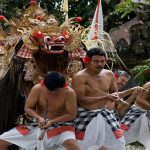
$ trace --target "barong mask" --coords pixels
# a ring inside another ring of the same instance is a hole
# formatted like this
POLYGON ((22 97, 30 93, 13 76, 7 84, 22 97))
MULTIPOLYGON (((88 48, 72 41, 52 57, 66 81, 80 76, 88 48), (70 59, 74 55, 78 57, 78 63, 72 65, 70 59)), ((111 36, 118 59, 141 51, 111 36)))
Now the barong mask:
MULTIPOLYGON (((0 122, 0 132, 2 133, 14 126, 14 121, 18 115, 23 113, 25 100, 34 84, 37 84, 42 79, 46 72, 51 71, 58 71, 66 75, 69 79, 75 73, 82 69, 82 65, 81 60, 85 55, 85 50, 88 50, 89 43, 94 43, 93 39, 89 42, 85 38, 87 34, 86 30, 78 23, 81 19, 80 17, 70 18, 61 24, 58 21, 53 15, 47 15, 45 11, 37 5, 35 0, 31 0, 30 5, 25 11, 24 14, 19 17, 8 20, 3 16, 0 16, 0 21, 4 21, 9 27, 7 31, 0 28, 0 50, 1 48, 0 57, 0 104, 0 108, 1 120, 6 120, 0 122)), ((104 41, 105 45, 104 48, 110 49, 111 45, 113 47, 109 38, 107 39, 99 40, 99 45, 104 41)))
MULTIPOLYGON (((59 71, 70 76, 76 72, 82 69, 82 64, 81 66, 80 58, 84 53, 81 46, 81 33, 83 28, 77 23, 82 20, 79 17, 67 19, 64 23, 60 24, 56 18, 52 15, 48 16, 43 9, 34 3, 30 5, 25 11, 24 15, 19 19, 13 18, 10 20, 5 19, 11 28, 10 29, 10 35, 18 35, 18 36, 13 47, 11 45, 8 50, 15 48, 15 52, 11 51, 12 56, 14 54, 17 59, 25 59, 24 67, 23 71, 25 72, 24 77, 25 81, 33 81, 33 83, 37 83, 43 77, 45 73, 51 70, 59 71)), ((6 58, 9 59, 7 68, 11 62, 11 58, 6 58)), ((5 72, 2 72, 4 77, 5 72)), ((8 42, 6 41, 6 42, 8 46, 8 42)))

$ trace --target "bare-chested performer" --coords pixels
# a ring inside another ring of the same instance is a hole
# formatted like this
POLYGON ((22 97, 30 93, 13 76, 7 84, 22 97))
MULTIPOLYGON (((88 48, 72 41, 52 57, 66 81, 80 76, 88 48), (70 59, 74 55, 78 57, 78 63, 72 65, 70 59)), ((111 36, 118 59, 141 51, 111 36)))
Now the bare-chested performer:
POLYGON ((118 71, 117 69, 114 73, 116 79, 116 83, 119 91, 121 91, 128 82, 130 78, 130 76, 126 71, 118 69, 118 71))
POLYGON ((14 144, 19 146, 28 150, 33 150, 37 147, 38 150, 51 150, 49 149, 55 150, 55 146, 61 145, 68 150, 81 150, 80 146, 76 141, 75 134, 74 130, 75 130, 73 123, 71 121, 76 117, 77 109, 76 95, 73 89, 68 86, 65 86, 65 80, 64 76, 60 73, 53 71, 47 73, 44 78, 43 82, 34 86, 28 96, 25 106, 25 112, 30 116, 36 118, 38 122, 38 126, 35 127, 30 124, 30 125, 24 127, 18 126, 9 131, 4 133, 5 134, 0 135, 0 150, 7 150, 8 145, 14 144), (39 135, 42 135, 43 132, 43 139, 38 140, 39 135))
MULTIPOLYGON (((118 90, 119 91, 122 91, 122 89, 123 89, 128 82, 130 78, 129 74, 125 71, 123 70, 117 69, 119 70, 114 71, 114 73, 115 77, 118 90)), ((121 114, 124 108, 127 107, 127 108, 130 106, 125 105, 127 106, 121 105, 120 104, 117 111, 116 110, 116 106, 114 102, 109 101, 107 104, 107 108, 110 110, 113 110, 115 115, 116 116, 118 120, 120 120, 119 116, 117 112, 119 109, 120 112, 119 113, 121 114)), ((122 94, 122 92, 121 92, 121 96, 122 94)), ((131 94, 131 93, 132 92, 128 93, 131 94)), ((119 95, 120 97, 120 94, 119 95)))
POLYGON ((112 114, 106 107, 107 102, 110 101, 119 103, 120 101, 118 96, 110 93, 117 92, 117 88, 114 75, 112 71, 105 69, 104 68, 107 59, 107 55, 104 51, 99 48, 92 48, 87 51, 87 55, 82 59, 87 67, 83 70, 78 72, 72 79, 72 87, 75 89, 77 96, 79 106, 78 113, 77 117, 74 122, 76 127, 77 133, 76 131, 78 141, 83 147, 84 149, 89 150, 98 150, 100 147, 100 150, 125 150, 125 144, 123 135, 119 125, 116 119, 112 114))
POLYGON ((131 103, 134 99, 135 97, 135 102, 133 106, 129 109, 129 111, 126 115, 121 122, 121 127, 124 131, 125 140, 126 144, 132 143, 133 142, 138 141, 144 145, 146 149, 146 150, 150 150, 150 82, 148 82, 142 87, 146 89, 145 91, 137 92, 133 92, 133 93, 129 98, 129 99, 131 103))

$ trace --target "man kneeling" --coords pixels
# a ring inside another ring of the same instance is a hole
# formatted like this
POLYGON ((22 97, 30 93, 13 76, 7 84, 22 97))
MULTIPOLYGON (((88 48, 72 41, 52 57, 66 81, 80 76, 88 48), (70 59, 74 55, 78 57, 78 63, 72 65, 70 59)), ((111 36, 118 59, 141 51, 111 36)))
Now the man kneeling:
POLYGON ((73 89, 72 90, 69 86, 65 86, 65 80, 64 76, 60 73, 54 71, 48 72, 45 76, 43 81, 39 84, 35 85, 31 90, 25 104, 25 110, 26 114, 36 119, 38 124, 35 126, 36 122, 23 126, 18 126, 12 129, 11 130, 0 135, 0 144, 1 150, 7 150, 7 146, 14 144, 22 148, 29 150, 33 150, 36 148, 39 150, 49 150, 52 148, 53 150, 57 149, 54 147, 60 146, 64 147, 68 150, 82 150, 77 143, 75 138, 74 127, 72 121, 76 116, 77 108, 76 99, 76 95, 73 89))

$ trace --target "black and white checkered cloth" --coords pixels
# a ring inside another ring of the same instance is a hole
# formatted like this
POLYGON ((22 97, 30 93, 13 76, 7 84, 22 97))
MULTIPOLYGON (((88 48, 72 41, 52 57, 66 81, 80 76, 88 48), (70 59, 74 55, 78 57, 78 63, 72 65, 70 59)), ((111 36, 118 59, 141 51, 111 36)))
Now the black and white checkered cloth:
POLYGON ((69 121, 65 122, 56 123, 52 124, 47 130, 50 130, 51 129, 60 127, 65 126, 74 126, 73 122, 69 121))
POLYGON ((150 120, 150 111, 147 111, 146 115, 150 120))
MULTIPOLYGON (((73 126, 75 128, 74 124, 72 123, 74 122, 68 121, 67 122, 63 122, 57 123, 52 124, 51 126, 46 129, 46 131, 53 130, 51 129, 58 128, 64 126, 73 126)), ((29 130, 31 130, 36 127, 38 126, 38 124, 34 125, 33 124, 26 126, 29 130)))
POLYGON ((111 127, 113 132, 119 129, 120 129, 119 125, 116 119, 113 115, 109 110, 105 108, 101 110, 95 112, 82 108, 78 108, 78 113, 76 119, 73 121, 75 126, 76 132, 85 131, 86 129, 86 128, 92 119, 98 115, 99 113, 105 118, 107 122, 111 127))
POLYGON ((140 117, 143 113, 148 112, 146 110, 142 110, 137 107, 134 105, 133 106, 132 105, 130 109, 124 118, 122 119, 121 124, 124 124, 130 127, 132 123, 134 123, 136 119, 140 117))
POLYGON ((101 115, 105 118, 107 122, 111 127, 112 131, 114 132, 120 129, 119 123, 118 122, 114 115, 113 116, 112 112, 105 108, 104 109, 100 111, 101 115))
POLYGON ((74 121, 73 121, 75 126, 76 132, 83 131, 87 130, 86 129, 86 128, 92 119, 98 115, 98 112, 93 112, 89 110, 82 108, 78 108, 78 111, 77 116, 74 121))

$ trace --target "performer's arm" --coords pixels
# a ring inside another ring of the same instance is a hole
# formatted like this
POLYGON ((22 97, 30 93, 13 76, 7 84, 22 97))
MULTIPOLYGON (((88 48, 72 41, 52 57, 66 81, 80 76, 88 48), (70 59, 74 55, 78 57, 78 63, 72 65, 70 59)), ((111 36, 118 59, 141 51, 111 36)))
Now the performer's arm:
POLYGON ((115 94, 118 98, 117 102, 116 100, 115 103, 108 102, 107 106, 109 110, 110 109, 113 109, 114 106, 114 108, 118 105, 128 106, 128 103, 122 100, 122 98, 120 98, 120 97, 117 86, 114 74, 112 73, 114 72, 109 71, 111 72, 107 72, 110 74, 108 74, 110 77, 111 81, 110 90, 109 88, 109 93, 115 94))
MULTIPOLYGON (((134 93, 133 91, 130 97, 129 95, 129 98, 125 101, 130 105, 126 106, 121 106, 121 105, 117 107, 117 110, 118 112, 123 114, 131 105, 132 103, 136 101, 137 102, 139 102, 137 103, 143 106, 146 106, 146 108, 150 106, 148 106, 149 104, 148 103, 143 101, 143 99, 145 99, 144 95, 145 96, 146 96, 147 90, 143 88, 135 87, 134 90, 135 88, 134 93)), ((128 90, 127 91, 128 93, 128 90)))
POLYGON ((130 97, 129 95, 129 98, 125 101, 129 104, 125 106, 126 105, 118 105, 116 108, 117 112, 121 113, 119 114, 124 114, 127 109, 131 106, 132 102, 136 101, 135 100, 136 95, 134 93, 134 91, 130 97))
POLYGON ((130 95, 134 92, 139 93, 145 91, 145 89, 141 87, 137 86, 132 88, 119 92, 119 97, 122 98, 123 98, 130 95))
POLYGON ((118 90, 115 78, 114 74, 111 72, 109 72, 109 75, 111 80, 111 84, 109 89, 109 93, 113 93, 118 92, 118 90))
POLYGON ((112 94, 105 94, 107 93, 100 91, 96 91, 99 89, 93 89, 91 85, 87 84, 84 78, 83 79, 79 76, 74 76, 72 79, 72 86, 74 90, 75 90, 77 95, 77 99, 80 104, 92 104, 101 100, 104 100, 109 101, 107 100, 113 101, 117 101, 118 99, 118 97, 112 94), (85 90, 89 88, 90 90, 94 90, 96 92, 94 93, 98 92, 100 93, 99 95, 101 96, 87 96, 86 93, 89 92, 85 90))
POLYGON ((27 98, 24 109, 26 113, 30 116, 35 118, 39 120, 43 118, 39 115, 37 113, 35 110, 35 107, 38 101, 40 91, 38 90, 40 90, 38 86, 40 85, 35 85, 31 90, 27 98))
POLYGON ((139 106, 141 106, 149 110, 150 110, 150 102, 143 100, 142 100, 139 102, 137 103, 141 105, 139 106))
POLYGON ((118 93, 120 98, 123 98, 130 95, 134 92, 135 88, 132 88, 125 90, 118 93))
POLYGON ((136 101, 137 105, 142 106, 142 108, 146 108, 146 109, 150 110, 150 104, 149 93, 150 95, 149 90, 148 90, 144 92, 139 94, 136 98, 136 101))

